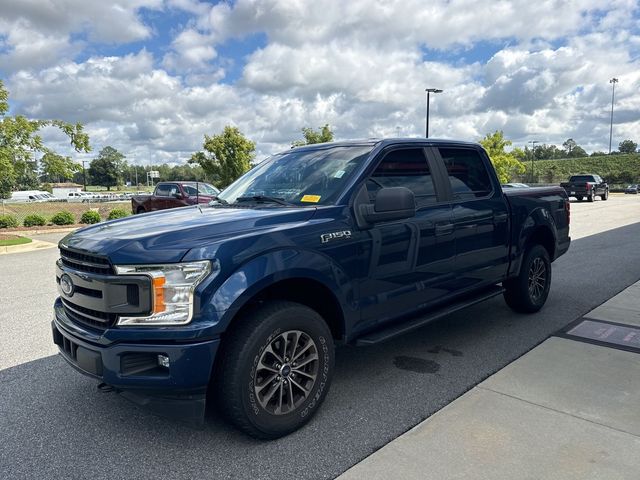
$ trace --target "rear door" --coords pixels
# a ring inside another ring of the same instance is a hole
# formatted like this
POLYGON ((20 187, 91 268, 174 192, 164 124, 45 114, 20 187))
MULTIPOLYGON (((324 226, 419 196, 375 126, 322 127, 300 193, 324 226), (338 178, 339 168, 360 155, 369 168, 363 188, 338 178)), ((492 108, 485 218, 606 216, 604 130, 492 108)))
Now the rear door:
POLYGON ((432 150, 443 166, 447 173, 452 201, 452 214, 454 229, 456 260, 455 266, 458 291, 469 289, 501 281, 507 272, 509 261, 509 213, 508 206, 488 158, 482 150, 473 147, 457 146, 441 146, 432 150))

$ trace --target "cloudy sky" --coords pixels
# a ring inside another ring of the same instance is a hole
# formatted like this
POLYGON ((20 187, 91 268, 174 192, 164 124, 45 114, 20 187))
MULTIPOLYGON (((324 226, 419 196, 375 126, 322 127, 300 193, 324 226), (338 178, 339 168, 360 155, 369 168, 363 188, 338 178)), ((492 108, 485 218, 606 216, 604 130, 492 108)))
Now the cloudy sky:
MULTIPOLYGON (((613 145, 628 137, 640 142, 640 6, 637 0, 516 0, 512 1, 432 0, 241 0, 215 3, 189 0, 0 0, 0 75, 10 92, 12 112, 35 118, 57 118, 85 124, 95 151, 112 144, 135 163, 182 162, 202 146, 203 135, 217 133, 227 124, 235 125, 258 145, 258 158, 287 148, 305 126, 331 125, 338 139, 424 134, 426 87, 442 88, 444 92, 432 97, 430 131, 432 137, 475 140, 499 128, 520 147, 530 140, 559 144, 571 136, 588 151, 608 149, 612 77, 617 77, 613 145)), ((51 144, 66 144, 55 131, 46 133, 51 144)))

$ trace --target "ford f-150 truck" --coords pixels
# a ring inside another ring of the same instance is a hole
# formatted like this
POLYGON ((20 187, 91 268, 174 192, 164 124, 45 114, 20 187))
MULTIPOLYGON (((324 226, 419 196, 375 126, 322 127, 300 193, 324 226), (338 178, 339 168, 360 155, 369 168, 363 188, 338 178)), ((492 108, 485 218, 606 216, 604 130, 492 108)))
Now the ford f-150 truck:
POLYGON ((478 144, 430 139, 387 139, 330 143, 296 148, 266 159, 229 186, 209 206, 195 206, 145 214, 90 226, 70 234, 61 241, 56 273, 59 293, 52 325, 54 341, 69 365, 101 382, 101 389, 112 389, 157 410, 181 412, 192 420, 202 417, 207 396, 216 400, 221 412, 240 429, 258 438, 275 438, 296 430, 311 418, 327 394, 334 371, 334 346, 339 344, 372 345, 499 294, 517 312, 535 313, 545 304, 551 284, 551 263, 569 249, 569 202, 563 188, 553 187, 502 190, 486 152, 478 144))
POLYGON ((569 197, 575 197, 579 201, 583 201, 584 197, 590 202, 595 201, 596 196, 600 196, 603 201, 607 200, 609 195, 609 189, 608 185, 600 176, 591 174, 583 174, 571 176, 568 182, 561 183, 560 185, 565 191, 569 197))
POLYGON ((157 184, 152 195, 139 195, 131 198, 132 208, 132 214, 138 214, 158 210, 182 207, 190 205, 203 204, 207 204, 218 195, 219 190, 210 184, 199 182, 179 182, 161 182, 157 184))

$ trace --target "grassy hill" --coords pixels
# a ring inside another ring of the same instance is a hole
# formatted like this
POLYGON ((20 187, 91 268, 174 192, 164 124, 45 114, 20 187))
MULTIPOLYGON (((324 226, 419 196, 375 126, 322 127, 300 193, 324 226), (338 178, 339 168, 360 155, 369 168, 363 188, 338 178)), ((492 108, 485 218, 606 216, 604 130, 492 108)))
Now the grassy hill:
MULTIPOLYGON (((627 185, 631 183, 640 183, 640 154, 629 154, 627 155, 618 155, 534 161, 533 165, 534 173, 534 183, 558 183, 567 180, 572 174, 588 173, 600 175, 611 185, 627 185)), ((531 182, 531 162, 525 162, 526 172, 517 180, 531 182)))

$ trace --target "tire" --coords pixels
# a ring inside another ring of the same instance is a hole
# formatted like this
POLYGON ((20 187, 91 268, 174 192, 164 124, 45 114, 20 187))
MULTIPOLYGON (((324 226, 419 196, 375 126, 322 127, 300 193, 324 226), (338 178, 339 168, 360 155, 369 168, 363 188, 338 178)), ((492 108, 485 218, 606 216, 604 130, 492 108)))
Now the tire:
POLYGON ((578 202, 582 202, 583 201, 583 197, 581 195, 580 197, 576 197, 578 202))
POLYGON ((242 316, 223 341, 215 378, 215 388, 221 413, 234 425, 249 435, 261 439, 276 439, 297 430, 310 420, 328 393, 334 369, 334 347, 331 331, 321 316, 313 310, 301 304, 285 301, 275 301, 266 303, 242 316))
POLYGON ((602 196, 601 194, 601 200, 605 201, 608 200, 609 192, 608 190, 605 190, 605 192, 602 196))
POLYGON ((144 208, 143 207, 139 207, 136 212, 137 214, 141 214, 146 213, 144 208))
POLYGON ((525 252, 519 275, 518 276, 503 283, 504 290, 504 298, 509 307, 517 312, 526 313, 533 313, 539 311, 544 305, 547 299, 549 293, 551 282, 551 264, 548 252, 542 245, 533 245, 525 252))
POLYGON ((595 200, 595 192, 593 191, 588 195, 587 200, 588 198, 588 202, 594 202, 595 200))

